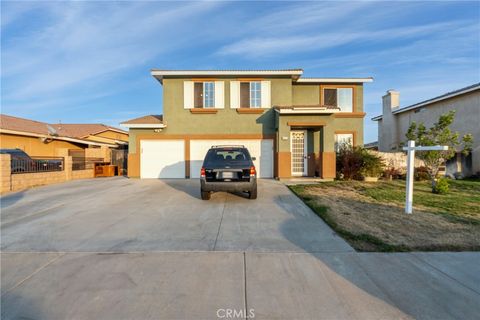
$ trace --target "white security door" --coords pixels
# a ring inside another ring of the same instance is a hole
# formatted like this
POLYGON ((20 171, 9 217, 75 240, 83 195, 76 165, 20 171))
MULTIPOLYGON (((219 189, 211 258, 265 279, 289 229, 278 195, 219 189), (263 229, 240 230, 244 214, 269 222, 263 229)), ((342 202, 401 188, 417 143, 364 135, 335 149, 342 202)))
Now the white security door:
POLYGON ((184 140, 141 140, 140 143, 141 152, 140 163, 140 174, 141 178, 185 178, 185 147, 184 140))
POLYGON ((273 139, 263 139, 245 140, 242 139, 238 140, 190 140, 190 178, 200 178, 200 170, 207 152, 213 145, 243 145, 248 149, 251 156, 257 159, 253 161, 257 171, 257 176, 261 178, 273 178, 273 164, 274 160, 273 155, 273 139))
POLYGON ((292 176, 306 176, 308 167, 307 160, 307 138, 306 131, 291 131, 291 156, 292 176))

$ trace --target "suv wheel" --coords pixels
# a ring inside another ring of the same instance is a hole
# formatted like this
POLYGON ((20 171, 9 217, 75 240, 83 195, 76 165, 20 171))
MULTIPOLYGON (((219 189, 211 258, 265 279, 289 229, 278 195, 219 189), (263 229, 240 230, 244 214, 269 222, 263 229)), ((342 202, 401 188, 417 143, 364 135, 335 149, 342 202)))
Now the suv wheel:
POLYGON ((201 190, 201 199, 204 200, 209 200, 211 196, 211 193, 210 192, 201 190))
POLYGON ((257 199, 257 186, 255 185, 249 193, 249 199, 257 199))

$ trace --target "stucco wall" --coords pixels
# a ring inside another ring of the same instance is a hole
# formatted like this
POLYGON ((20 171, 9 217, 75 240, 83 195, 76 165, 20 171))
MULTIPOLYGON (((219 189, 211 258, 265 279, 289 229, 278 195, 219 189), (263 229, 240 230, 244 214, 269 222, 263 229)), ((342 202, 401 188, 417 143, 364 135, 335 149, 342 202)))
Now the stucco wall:
POLYGON ((406 140, 405 135, 409 127, 412 122, 423 122, 427 128, 431 127, 438 119, 442 115, 452 110, 456 110, 455 119, 451 127, 452 131, 457 131, 462 135, 466 133, 471 133, 474 137, 474 144, 472 156, 473 172, 480 172, 480 90, 431 104, 416 112, 413 110, 404 112, 393 116, 391 121, 384 121, 389 119, 383 113, 384 120, 379 122, 379 151, 391 151, 390 146, 395 146, 406 140), (396 128, 394 136, 392 134, 392 127, 396 128))
POLYGON ((77 145, 73 143, 62 141, 55 140, 48 143, 44 143, 37 137, 32 137, 13 135, 1 133, 0 136, 0 148, 13 149, 18 148, 25 151, 28 155, 33 156, 40 156, 51 157, 58 156, 57 150, 62 149, 83 149, 81 145, 77 145))

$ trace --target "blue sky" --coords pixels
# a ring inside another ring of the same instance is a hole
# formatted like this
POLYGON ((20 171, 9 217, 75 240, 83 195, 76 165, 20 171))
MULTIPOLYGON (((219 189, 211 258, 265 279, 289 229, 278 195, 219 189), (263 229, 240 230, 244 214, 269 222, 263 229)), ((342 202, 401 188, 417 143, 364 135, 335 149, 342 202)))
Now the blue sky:
POLYGON ((381 96, 389 89, 400 90, 402 107, 480 81, 480 2, 359 2, 133 2, 1 2, 1 91, 2 113, 49 122, 61 121, 65 123, 98 122, 118 126, 119 122, 142 115, 162 113, 162 86, 148 74, 151 68, 178 69, 225 69, 304 68, 304 76, 333 77, 375 77, 375 82, 365 85, 365 142, 376 141, 377 127, 369 118, 381 112, 381 96))

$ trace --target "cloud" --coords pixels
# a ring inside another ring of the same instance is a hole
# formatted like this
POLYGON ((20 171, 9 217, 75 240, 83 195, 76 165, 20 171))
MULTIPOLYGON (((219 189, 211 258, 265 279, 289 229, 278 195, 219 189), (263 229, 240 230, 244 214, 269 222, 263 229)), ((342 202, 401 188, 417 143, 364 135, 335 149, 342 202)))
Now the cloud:
POLYGON ((44 9, 51 19, 39 28, 33 30, 28 34, 10 37, 2 48, 2 60, 8 62, 3 64, 2 77, 8 88, 2 91, 3 98, 8 100, 32 98, 53 94, 57 95, 64 90, 73 88, 78 85, 91 82, 94 86, 112 79, 120 72, 146 63, 159 55, 177 50, 188 43, 188 37, 174 38, 174 34, 167 32, 176 22, 195 17, 216 7, 216 3, 192 3, 173 6, 156 5, 153 10, 150 3, 94 3, 77 3, 52 3, 44 9))
POLYGON ((289 54, 333 48, 352 43, 360 43, 384 41, 394 39, 397 41, 410 38, 416 38, 447 31, 465 24, 460 20, 459 22, 435 23, 424 25, 395 28, 391 28, 378 31, 353 31, 348 32, 342 31, 334 31, 326 33, 307 36, 256 37, 244 39, 222 47, 218 50, 217 54, 222 55, 246 55, 256 57, 262 56, 277 55, 280 53, 288 52, 289 54))

